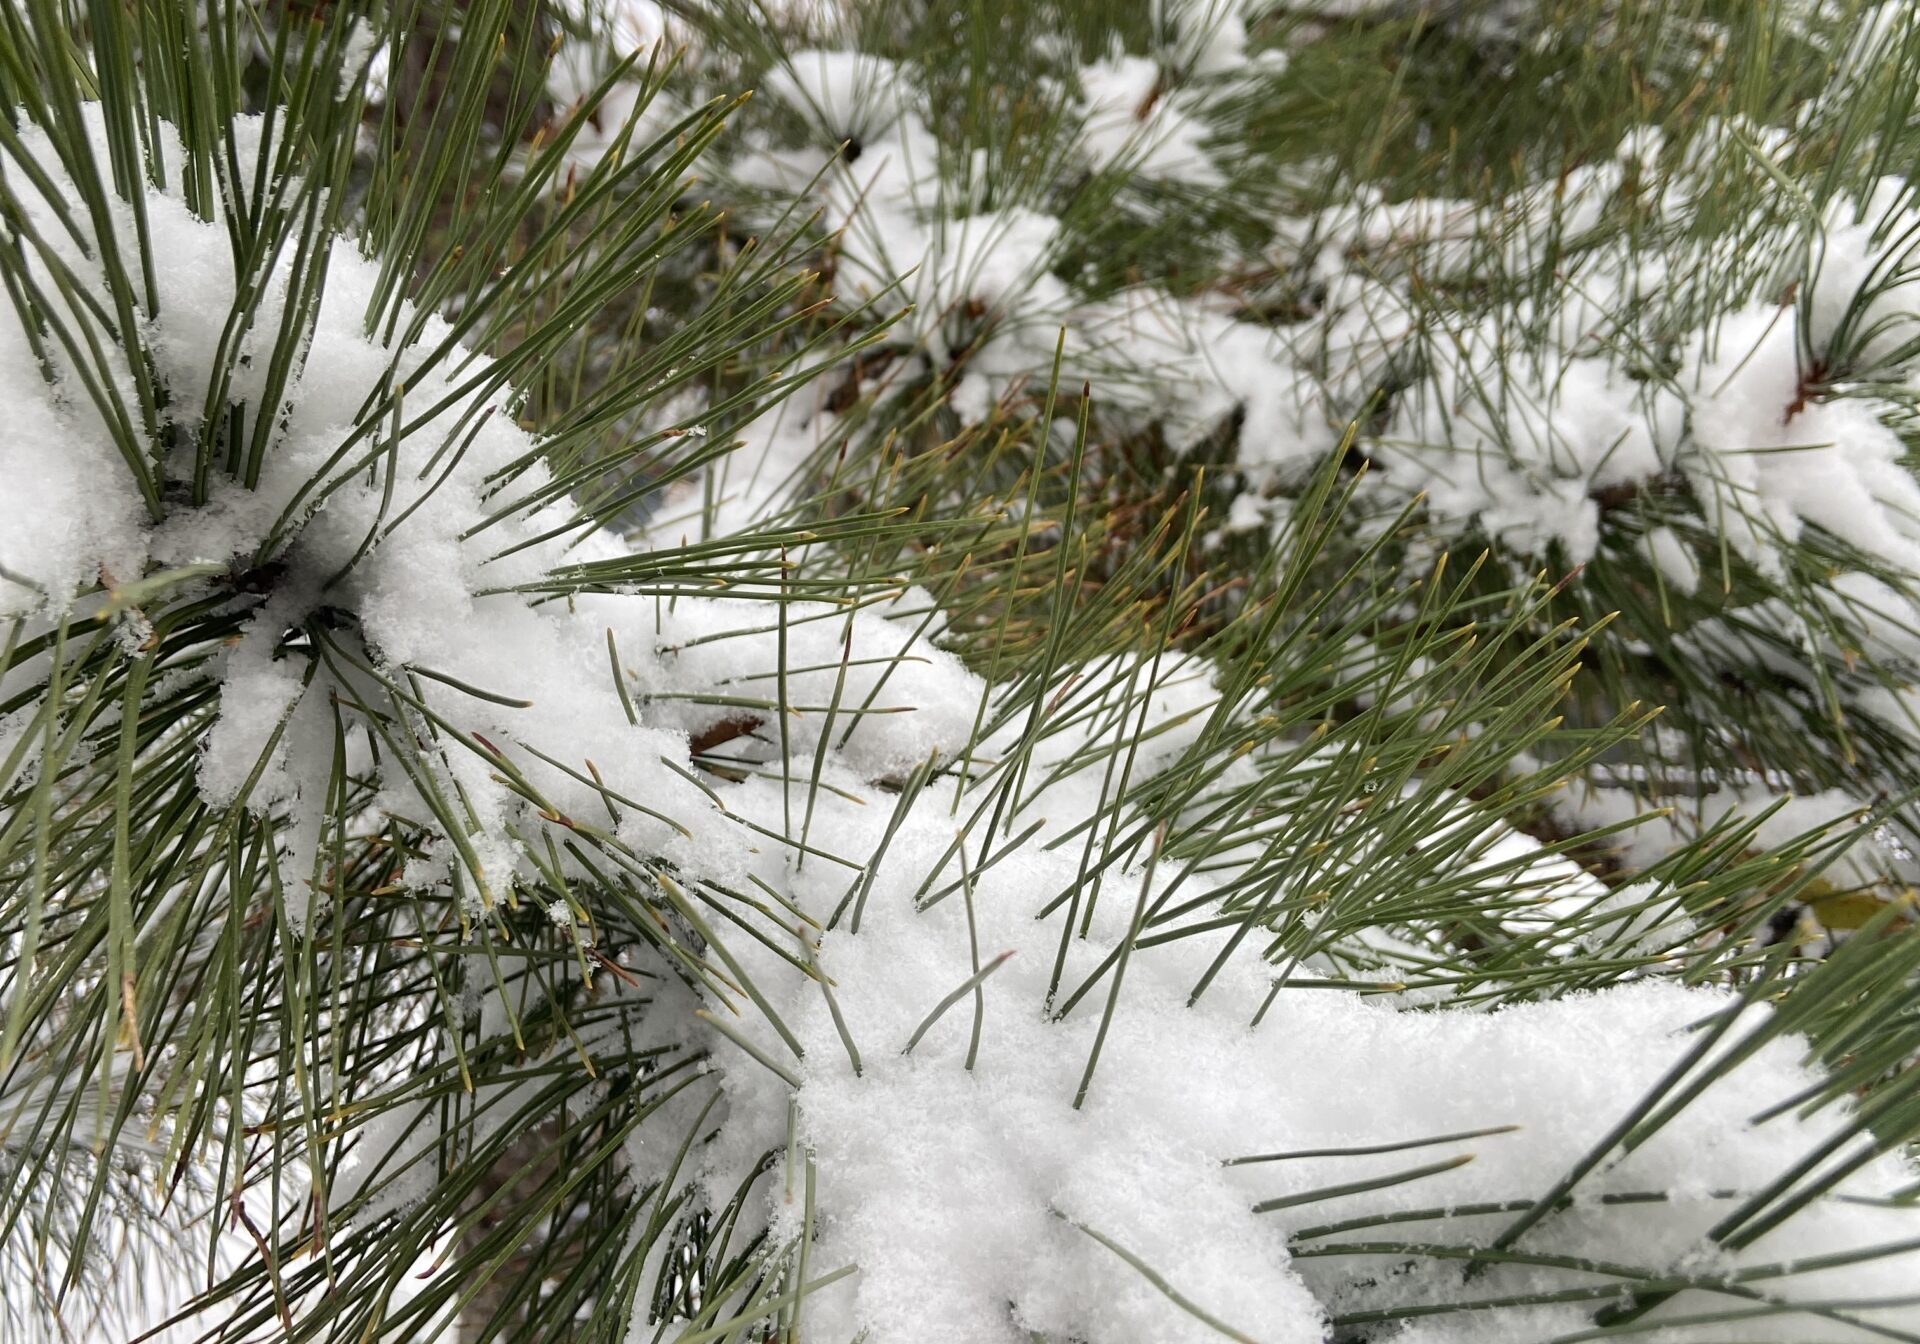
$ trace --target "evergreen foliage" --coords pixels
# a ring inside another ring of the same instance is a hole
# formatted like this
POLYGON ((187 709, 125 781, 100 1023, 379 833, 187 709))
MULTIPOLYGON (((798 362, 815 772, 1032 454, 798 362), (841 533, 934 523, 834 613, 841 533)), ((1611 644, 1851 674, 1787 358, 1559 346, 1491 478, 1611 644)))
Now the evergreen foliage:
POLYGON ((17 0, 0 17, 0 825, 0 1326, 6 1338, 813 1340, 1807 1341, 1920 1338, 1920 997, 1920 607, 1919 10, 1908 0, 1383 0, 893 3, 17 0))

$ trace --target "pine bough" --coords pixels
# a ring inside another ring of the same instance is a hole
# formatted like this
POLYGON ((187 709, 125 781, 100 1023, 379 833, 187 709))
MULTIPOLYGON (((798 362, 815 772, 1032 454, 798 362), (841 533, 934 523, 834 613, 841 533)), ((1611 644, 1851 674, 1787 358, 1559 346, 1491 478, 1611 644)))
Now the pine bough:
POLYGON ((366 14, 33 1, 0 21, 6 310, 0 321, 0 802, 0 1132, 9 1328, 178 1306, 181 1337, 1097 1341, 1910 1339, 1920 1335, 1920 1240, 1909 833, 1920 490, 1910 470, 1915 230, 1912 7, 1576 7, 980 8, 967 19, 645 6, 544 15, 503 2, 366 14), (1600 154, 1520 160, 1510 181, 1328 144, 1274 145, 1273 122, 1369 42, 1513 70, 1597 31, 1645 61, 1649 110, 1600 154), (1763 39, 1819 63, 1802 88, 1746 90, 1731 71, 1763 39), (1698 692, 1661 720, 1641 700, 1698 692), (116 1239, 162 1249, 116 1266, 116 1239))

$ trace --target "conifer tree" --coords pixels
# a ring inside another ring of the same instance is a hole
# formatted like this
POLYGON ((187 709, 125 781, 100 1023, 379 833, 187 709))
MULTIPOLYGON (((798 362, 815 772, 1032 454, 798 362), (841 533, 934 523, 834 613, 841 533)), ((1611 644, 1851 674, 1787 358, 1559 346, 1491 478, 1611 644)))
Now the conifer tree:
POLYGON ((11 1339, 987 1342, 1835 1341, 1920 1339, 1920 949, 1912 888, 1920 872, 1920 6, 1861 0, 816 0, 15 0, 0 31, 0 997, 0 1336, 11 1339))

